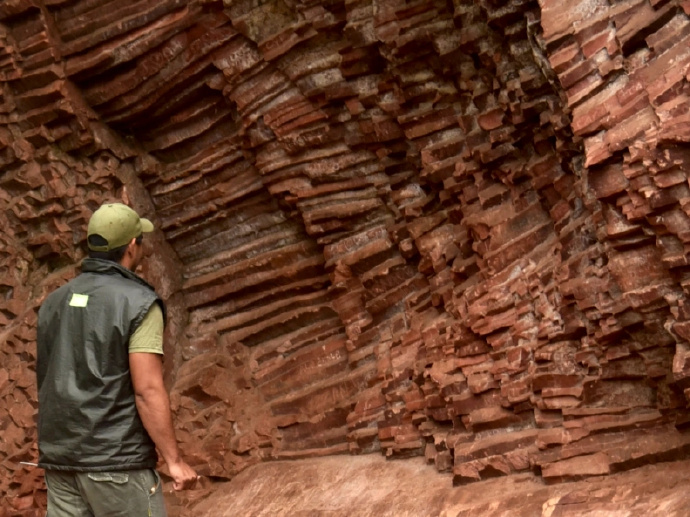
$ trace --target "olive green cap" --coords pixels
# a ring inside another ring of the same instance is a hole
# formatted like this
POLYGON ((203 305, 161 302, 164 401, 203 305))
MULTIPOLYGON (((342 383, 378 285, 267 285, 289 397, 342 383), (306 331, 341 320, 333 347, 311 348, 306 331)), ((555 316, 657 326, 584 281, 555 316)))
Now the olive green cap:
POLYGON ((120 203, 111 203, 103 205, 94 212, 89 221, 87 233, 88 246, 90 250, 105 252, 124 246, 143 233, 152 232, 154 228, 153 224, 148 219, 140 217, 132 208, 120 203), (90 239, 96 235, 101 238, 90 239))

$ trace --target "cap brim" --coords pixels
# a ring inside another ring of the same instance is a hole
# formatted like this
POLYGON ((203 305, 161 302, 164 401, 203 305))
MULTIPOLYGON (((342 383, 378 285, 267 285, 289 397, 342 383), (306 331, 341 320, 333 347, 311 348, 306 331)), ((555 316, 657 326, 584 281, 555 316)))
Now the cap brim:
POLYGON ((153 231, 154 227, 151 221, 145 218, 140 218, 141 227, 143 233, 148 233, 153 231))

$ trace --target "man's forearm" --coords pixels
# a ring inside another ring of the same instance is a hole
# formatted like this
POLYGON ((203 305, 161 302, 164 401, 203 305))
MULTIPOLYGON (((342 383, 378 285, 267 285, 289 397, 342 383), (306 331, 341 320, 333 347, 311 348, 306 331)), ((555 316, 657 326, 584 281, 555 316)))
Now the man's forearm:
POLYGON ((134 390, 136 407, 145 428, 151 438, 168 465, 181 462, 180 454, 175 437, 169 398, 163 379, 162 358, 156 354, 146 353, 130 353, 130 370, 134 390))
POLYGON ((160 388, 151 388, 136 394, 136 404, 139 415, 146 430, 161 454, 166 463, 170 465, 180 461, 180 454, 175 435, 170 407, 169 398, 165 388, 161 386, 160 388))
POLYGON ((180 490, 193 487, 198 477, 194 469, 187 464, 181 457, 177 444, 172 419, 169 397, 163 381, 163 371, 161 357, 155 354, 147 353, 130 353, 130 371, 134 390, 136 407, 145 428, 167 464, 170 474, 173 479, 173 489, 180 490))

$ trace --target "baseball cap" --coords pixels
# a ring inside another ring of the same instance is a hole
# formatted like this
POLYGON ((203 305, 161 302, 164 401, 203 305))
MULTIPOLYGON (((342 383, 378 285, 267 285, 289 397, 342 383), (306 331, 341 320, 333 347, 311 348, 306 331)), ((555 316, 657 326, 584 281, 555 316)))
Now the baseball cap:
POLYGON ((94 212, 89 221, 87 233, 88 248, 94 251, 107 252, 125 245, 143 233, 153 231, 154 226, 148 219, 142 218, 129 206, 119 203, 109 203, 103 205, 94 212), (100 238, 91 239, 92 236, 100 236, 100 238))

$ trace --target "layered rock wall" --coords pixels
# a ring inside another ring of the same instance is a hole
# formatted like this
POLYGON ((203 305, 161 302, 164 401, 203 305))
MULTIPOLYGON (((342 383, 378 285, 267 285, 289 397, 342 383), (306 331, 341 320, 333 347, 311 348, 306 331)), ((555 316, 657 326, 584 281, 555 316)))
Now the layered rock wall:
POLYGON ((685 433, 690 369, 690 312, 685 302, 690 273, 685 252, 690 236, 690 3, 678 0, 582 1, 353 1, 9 0, 0 4, 0 219, 0 364, 0 487, 5 515, 26 514, 45 504, 40 472, 18 463, 36 460, 34 367, 36 311, 47 292, 76 274, 89 215, 103 200, 124 199, 156 223, 156 249, 143 272, 169 302, 172 318, 166 340, 166 373, 183 450, 208 479, 227 479, 257 461, 337 454, 378 453, 390 458, 420 455, 460 483, 533 469, 547 482, 602 474, 689 455, 690 439, 685 433))

